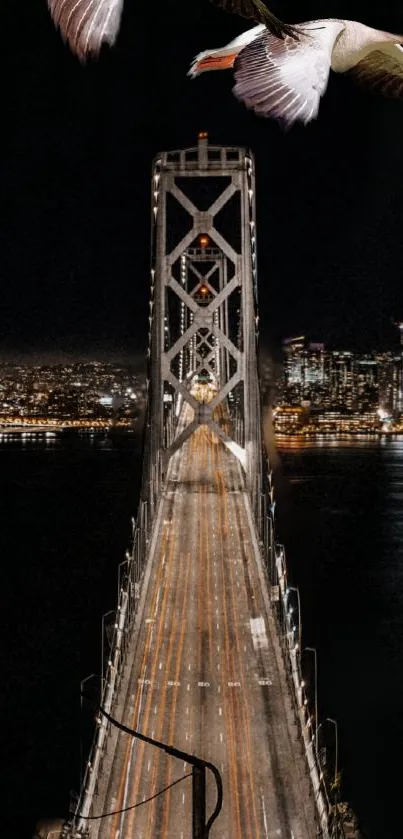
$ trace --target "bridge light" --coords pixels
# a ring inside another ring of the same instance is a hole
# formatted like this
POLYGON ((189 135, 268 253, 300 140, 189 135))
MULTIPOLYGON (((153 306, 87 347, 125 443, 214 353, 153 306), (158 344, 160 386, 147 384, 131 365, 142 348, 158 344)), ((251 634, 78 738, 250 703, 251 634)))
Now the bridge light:
POLYGON ((209 241, 210 241, 208 236, 204 234, 202 234, 201 236, 200 234, 199 241, 200 247, 206 247, 209 245, 209 241))
POLYGON ((202 295, 206 295, 208 292, 207 286, 203 285, 200 288, 200 292, 202 295))
POLYGON ((207 139, 208 137, 208 132, 206 131, 200 131, 198 134, 198 139, 207 139))

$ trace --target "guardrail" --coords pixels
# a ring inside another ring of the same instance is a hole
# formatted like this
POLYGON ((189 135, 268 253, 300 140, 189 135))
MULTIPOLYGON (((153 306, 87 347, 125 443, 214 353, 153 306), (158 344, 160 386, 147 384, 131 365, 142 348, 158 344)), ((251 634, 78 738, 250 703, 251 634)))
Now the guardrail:
MULTIPOLYGON (((120 687, 122 674, 139 604, 148 556, 152 528, 158 501, 164 480, 162 473, 162 461, 158 452, 156 462, 148 464, 148 500, 140 503, 137 520, 132 519, 133 530, 131 551, 127 551, 125 560, 119 565, 118 582, 118 596, 114 627, 106 670, 104 676, 104 660, 102 660, 101 693, 100 703, 107 713, 113 716, 113 708, 120 687)), ((99 715, 96 721, 96 726, 79 796, 71 820, 64 825, 62 835, 66 839, 81 839, 89 835, 88 821, 96 792, 106 746, 111 730, 111 725, 104 715, 99 715)))
MULTIPOLYGON (((300 646, 300 634, 299 630, 301 617, 298 613, 298 624, 293 621, 294 612, 289 606, 289 594, 290 590, 287 583, 287 572, 284 546, 274 543, 275 566, 278 590, 276 600, 278 607, 277 617, 280 630, 285 643, 285 650, 286 662, 291 684, 294 694, 296 715, 298 720, 307 765, 314 794, 319 823, 323 839, 331 839, 335 834, 329 832, 329 814, 331 806, 316 747, 315 733, 312 725, 313 721, 309 708, 309 700, 305 690, 305 683, 302 677, 300 662, 301 651, 300 646)), ((315 731, 319 721, 315 719, 315 731)))
MULTIPOLYGON (((136 522, 132 520, 133 527, 132 546, 131 551, 126 553, 126 559, 119 565, 118 598, 114 627, 106 669, 101 688, 101 704, 107 713, 113 715, 113 706, 118 693, 129 644, 138 607, 147 559, 151 520, 149 506, 155 506, 144 501, 140 506, 136 522)), ((81 790, 72 820, 65 826, 63 835, 68 839, 79 839, 89 835, 88 819, 96 792, 104 753, 111 726, 103 715, 99 715, 96 720, 96 727, 85 771, 81 790)), ((102 672, 104 669, 104 662, 102 662, 102 672)))
MULTIPOLYGON (((276 541, 275 526, 275 509, 276 505, 273 478, 273 474, 268 459, 262 468, 266 471, 267 484, 266 493, 261 493, 260 517, 256 523, 260 541, 261 552, 265 568, 270 596, 277 622, 277 628, 288 681, 293 701, 296 720, 299 726, 307 767, 312 785, 319 822, 321 839, 342 839, 344 833, 335 832, 334 827, 330 825, 332 807, 327 791, 324 774, 321 770, 315 735, 312 724, 313 720, 309 708, 309 698, 306 693, 301 671, 300 629, 301 625, 300 603, 298 594, 298 619, 296 624, 293 619, 294 611, 289 608, 289 594, 291 589, 288 585, 285 547, 276 541)), ((315 719, 315 726, 320 722, 315 719)))

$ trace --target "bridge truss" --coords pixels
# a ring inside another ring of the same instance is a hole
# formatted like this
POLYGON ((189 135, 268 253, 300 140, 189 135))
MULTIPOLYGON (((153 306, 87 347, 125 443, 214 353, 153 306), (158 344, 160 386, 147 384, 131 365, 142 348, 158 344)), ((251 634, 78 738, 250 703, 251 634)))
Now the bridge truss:
POLYGON ((154 486, 156 476, 164 474, 170 455, 202 424, 209 425, 242 462, 255 516, 259 515, 262 484, 262 456, 259 389, 257 367, 257 304, 254 161, 251 153, 243 148, 209 146, 206 133, 201 132, 195 148, 163 153, 155 159, 152 178, 152 216, 153 224, 149 346, 151 411, 149 417, 149 457, 154 486), (209 381, 215 389, 211 402, 201 404, 190 391, 196 380, 209 381), (178 434, 178 419, 183 402, 189 403, 194 413, 192 421, 178 434))

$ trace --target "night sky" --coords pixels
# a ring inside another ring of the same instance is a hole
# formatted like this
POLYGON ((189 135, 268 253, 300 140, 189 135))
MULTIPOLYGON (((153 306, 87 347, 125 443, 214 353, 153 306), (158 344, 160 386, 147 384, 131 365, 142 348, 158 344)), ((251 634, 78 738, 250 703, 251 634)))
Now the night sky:
MULTIPOLYGON (((2 25, 7 65, 2 77, 3 146, 1 182, 3 210, 1 224, 0 360, 8 355, 38 351, 91 356, 98 354, 139 355, 145 350, 149 285, 150 175, 153 156, 158 150, 195 145, 198 130, 208 130, 211 143, 249 146, 256 156, 260 309, 264 342, 275 347, 284 336, 304 333, 331 346, 370 349, 398 340, 391 319, 403 317, 403 101, 389 101, 362 91, 344 77, 332 76, 317 122, 285 132, 273 121, 253 116, 231 95, 232 73, 208 73, 193 81, 186 76, 190 61, 199 50, 221 46, 250 25, 209 6, 207 0, 165 0, 138 13, 139 0, 127 0, 117 48, 104 51, 99 61, 81 67, 54 29, 44 0, 36 0, 5 11, 2 25)), ((380 3, 379 14, 368 11, 369 4, 352 0, 272 4, 271 9, 286 20, 297 22, 315 17, 349 17, 377 27, 403 33, 403 8, 394 0, 380 3)))

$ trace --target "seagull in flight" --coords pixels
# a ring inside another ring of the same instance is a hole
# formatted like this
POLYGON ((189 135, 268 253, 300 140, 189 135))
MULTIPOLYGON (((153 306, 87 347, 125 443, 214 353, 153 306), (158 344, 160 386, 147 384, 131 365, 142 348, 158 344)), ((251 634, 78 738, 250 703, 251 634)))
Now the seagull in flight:
POLYGON ((347 73, 359 83, 386 96, 403 97, 403 36, 374 29, 356 21, 325 19, 297 24, 295 37, 286 33, 282 40, 260 23, 237 37, 224 48, 205 51, 195 57, 188 74, 193 78, 208 70, 233 69, 235 80, 234 95, 258 115, 277 119, 286 128, 298 121, 306 124, 317 117, 321 98, 326 91, 330 72, 347 73))
MULTIPOLYGON (((64 40, 68 42, 72 51, 82 60, 86 59, 88 55, 98 56, 104 43, 113 46, 116 40, 120 27, 124 0, 46 0, 55 25, 60 31, 64 40)), ((215 5, 239 16, 257 21, 279 39, 298 37, 296 28, 277 19, 266 7, 262 0, 209 0, 215 5)))

